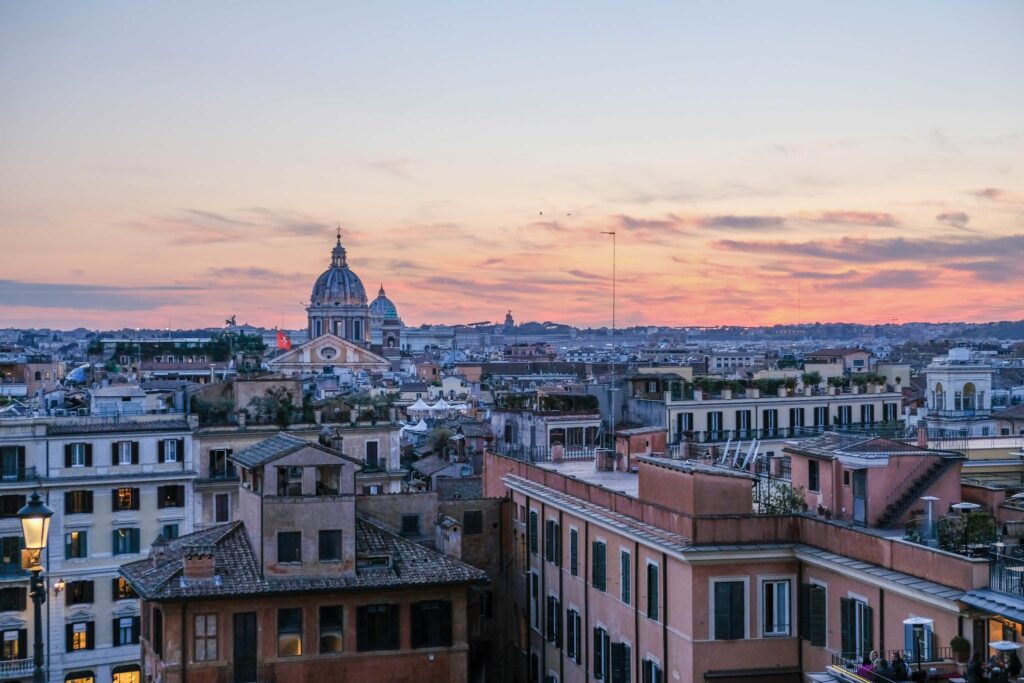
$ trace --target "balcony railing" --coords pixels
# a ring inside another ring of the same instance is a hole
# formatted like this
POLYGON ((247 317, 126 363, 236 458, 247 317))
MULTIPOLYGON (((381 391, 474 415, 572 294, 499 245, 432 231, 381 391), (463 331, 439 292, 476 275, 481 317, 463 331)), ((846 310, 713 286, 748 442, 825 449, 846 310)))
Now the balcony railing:
POLYGON ((37 472, 35 467, 12 469, 0 469, 0 483, 13 482, 20 482, 38 479, 37 472))
POLYGON ((31 676, 34 670, 33 660, 29 658, 19 659, 0 661, 0 680, 13 679, 31 676))
MULTIPOLYGON (((535 446, 531 447, 513 443, 497 442, 488 447, 488 450, 502 455, 529 462, 551 462, 558 452, 557 447, 545 446, 535 446)), ((560 447, 562 461, 593 461, 596 456, 597 445, 573 445, 560 447)))
POLYGON ((1024 598, 1024 558, 1010 555, 1004 555, 994 559, 990 565, 990 588, 994 590, 1020 598, 1024 598))
POLYGON ((729 441, 739 441, 778 439, 794 439, 816 436, 829 431, 856 433, 865 437, 882 436, 898 439, 905 439, 907 435, 905 424, 897 422, 876 422, 874 423, 850 423, 842 425, 764 428, 752 429, 695 430, 683 431, 679 436, 686 440, 697 443, 723 443, 729 441))

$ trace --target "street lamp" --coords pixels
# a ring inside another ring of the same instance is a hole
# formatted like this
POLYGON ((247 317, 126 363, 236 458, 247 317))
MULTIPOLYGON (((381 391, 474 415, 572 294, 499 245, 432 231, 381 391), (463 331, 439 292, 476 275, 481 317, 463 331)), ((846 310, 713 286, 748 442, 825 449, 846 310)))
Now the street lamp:
POLYGON ((25 548, 22 559, 22 567, 31 571, 30 592, 34 607, 34 660, 33 683, 43 683, 45 679, 43 668, 43 651, 41 606, 46 598, 46 591, 41 575, 43 568, 40 561, 43 550, 47 544, 50 521, 54 511, 44 504, 38 493, 33 493, 28 503, 16 513, 21 522, 25 543, 25 548))
POLYGON ((920 674, 922 667, 922 661, 921 644, 923 640, 925 627, 933 625, 933 620, 922 617, 911 617, 904 620, 903 625, 912 627, 913 638, 914 656, 916 660, 918 674, 920 674))

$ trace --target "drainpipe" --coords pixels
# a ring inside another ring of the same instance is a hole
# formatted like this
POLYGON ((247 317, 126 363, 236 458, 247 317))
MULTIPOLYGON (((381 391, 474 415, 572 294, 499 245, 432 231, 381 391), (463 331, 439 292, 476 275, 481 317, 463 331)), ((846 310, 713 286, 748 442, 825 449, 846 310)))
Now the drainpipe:
POLYGON ((181 606, 181 624, 180 629, 181 637, 180 639, 181 645, 180 649, 181 655, 182 668, 181 683, 187 683, 187 651, 186 644, 187 640, 186 635, 186 601, 182 601, 181 606))
POLYGON ((633 591, 634 617, 634 633, 633 644, 634 670, 642 675, 640 652, 639 632, 640 624, 639 603, 640 593, 638 589, 640 584, 639 573, 639 545, 637 541, 634 541, 633 560, 633 586, 637 589, 633 591))
POLYGON ((663 606, 662 615, 662 643, 664 663, 664 677, 668 677, 669 667, 668 634, 668 626, 669 612, 668 608, 669 602, 667 574, 668 576, 667 555, 664 551, 662 557, 661 571, 662 593, 661 591, 663 606))
POLYGON ((559 553, 557 566, 558 572, 558 581, 559 607, 560 613, 558 617, 558 623, 560 624, 559 635, 560 652, 559 659, 559 681, 565 680, 565 655, 562 654, 565 650, 566 625, 564 617, 566 611, 564 601, 564 571, 562 565, 563 559, 563 555, 561 551, 561 543, 563 531, 563 510, 558 510, 558 531, 559 535, 558 546, 559 553))

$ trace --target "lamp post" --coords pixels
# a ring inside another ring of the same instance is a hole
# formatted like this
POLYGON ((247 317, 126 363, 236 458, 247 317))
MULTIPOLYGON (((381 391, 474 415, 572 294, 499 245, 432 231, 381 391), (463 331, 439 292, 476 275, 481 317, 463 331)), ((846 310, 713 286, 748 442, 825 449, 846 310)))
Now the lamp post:
POLYGON ((922 617, 911 617, 904 620, 903 625, 912 627, 914 653, 913 654, 917 665, 918 677, 922 669, 922 660, 921 645, 924 635, 925 627, 933 624, 933 620, 922 617))
POLYGON ((41 576, 43 568, 41 564, 41 555, 47 544, 50 521, 54 511, 44 504, 38 493, 33 493, 28 503, 17 512, 21 523, 25 544, 22 560, 23 567, 31 572, 30 591, 34 607, 34 660, 33 683, 41 683, 45 682, 43 648, 41 606, 46 598, 46 589, 41 576))

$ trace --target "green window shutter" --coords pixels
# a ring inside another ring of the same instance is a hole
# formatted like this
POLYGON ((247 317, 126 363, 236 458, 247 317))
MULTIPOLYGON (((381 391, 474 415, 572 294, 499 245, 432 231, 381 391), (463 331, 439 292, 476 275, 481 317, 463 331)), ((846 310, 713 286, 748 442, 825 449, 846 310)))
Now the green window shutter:
POLYGON ((810 596, 811 600, 810 609, 810 621, 809 628, 811 645, 825 648, 827 637, 827 605, 826 600, 827 594, 825 588, 815 585, 811 587, 810 596))
POLYGON ((603 658, 601 652, 603 644, 603 638, 601 629, 595 628, 593 632, 593 673, 595 679, 603 679, 603 658))
POLYGON ((122 643, 120 639, 119 619, 117 618, 112 619, 113 646, 119 646, 126 643, 122 643))
POLYGON ((554 525, 554 561, 555 565, 561 567, 562 555, 562 546, 561 529, 560 524, 556 523, 554 525))
POLYGON ((731 582, 731 598, 730 603, 731 611, 730 622, 732 639, 742 639, 746 637, 745 628, 745 603, 744 586, 743 582, 731 582))
POLYGON ((841 655, 845 657, 852 657, 856 650, 853 638, 854 636, 854 614, 853 601, 848 598, 841 598, 840 602, 841 606, 841 655))
POLYGON ((728 582, 718 582, 714 584, 714 616, 715 620, 714 637, 715 640, 725 640, 731 638, 731 632, 730 621, 732 612, 731 607, 731 584, 728 582))
POLYGON ((873 609, 869 606, 865 605, 863 609, 863 616, 865 623, 863 633, 863 639, 861 645, 861 649, 863 653, 870 653, 873 649, 873 609))
POLYGON ((812 584, 802 584, 799 586, 798 609, 798 635, 801 640, 811 640, 810 620, 812 584))
POLYGON ((571 575, 576 576, 578 575, 578 532, 572 528, 570 531, 570 571, 571 575))
POLYGON ((631 588, 630 555, 624 552, 620 552, 620 599, 627 605, 631 603, 631 588))
POLYGON ((647 612, 648 618, 655 620, 659 619, 659 592, 660 588, 659 581, 659 569, 657 565, 649 564, 647 567, 647 612))
POLYGON ((592 544, 592 585, 599 590, 604 591, 606 587, 605 570, 605 544, 595 540, 592 544))
POLYGON ((538 517, 536 512, 532 511, 529 514, 529 527, 528 531, 529 537, 529 548, 530 552, 536 554, 538 551, 538 517))

